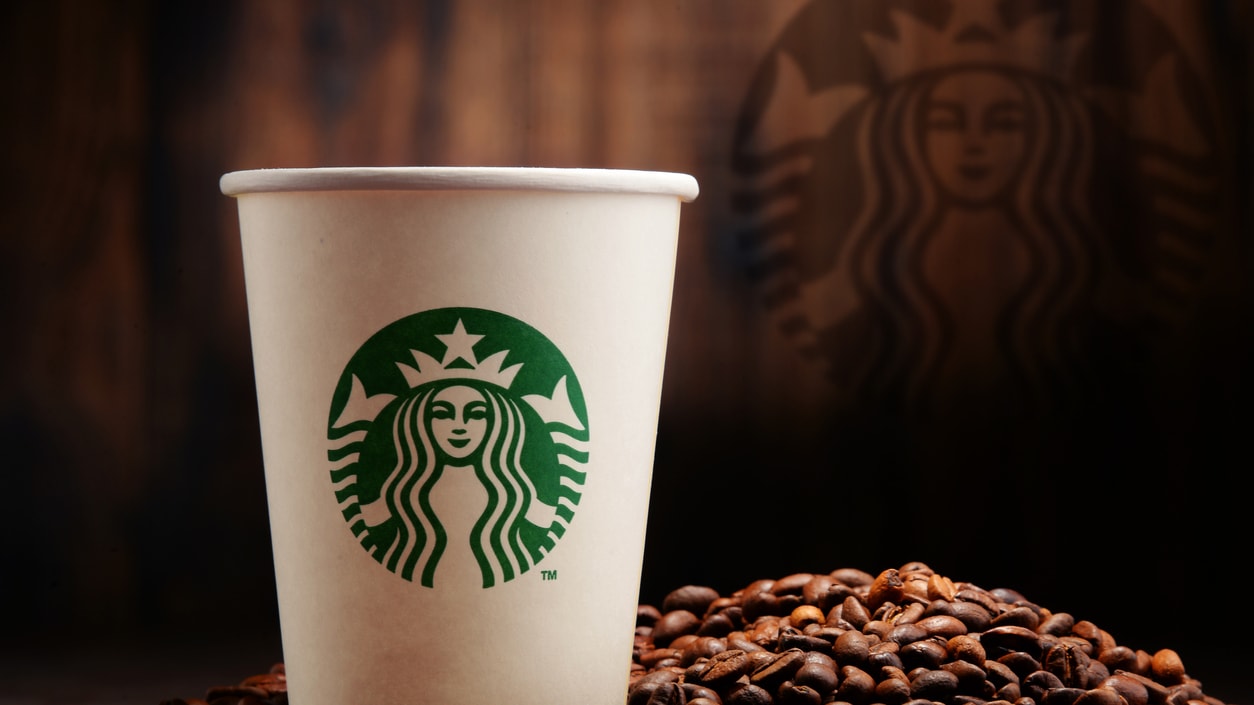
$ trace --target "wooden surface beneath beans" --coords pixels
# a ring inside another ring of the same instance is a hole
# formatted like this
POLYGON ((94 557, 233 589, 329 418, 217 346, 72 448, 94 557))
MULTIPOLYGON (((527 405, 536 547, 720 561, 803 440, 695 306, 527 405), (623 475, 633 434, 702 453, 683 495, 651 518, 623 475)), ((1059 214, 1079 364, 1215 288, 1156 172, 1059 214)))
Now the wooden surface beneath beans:
MULTIPOLYGON (((1095 623, 1036 604, 1013 589, 986 589, 937 574, 921 562, 872 574, 848 567, 825 574, 799 573, 776 579, 761 579, 726 596, 707 586, 684 585, 668 593, 660 606, 640 604, 626 700, 626 705, 822 705, 830 703, 901 705, 949 704, 967 705, 1226 705, 1189 675, 1178 653, 1170 648, 1149 652, 1121 643, 1095 623)), ((282 663, 235 685, 208 689, 204 699, 170 699, 161 705, 287 705, 286 682, 282 663)))

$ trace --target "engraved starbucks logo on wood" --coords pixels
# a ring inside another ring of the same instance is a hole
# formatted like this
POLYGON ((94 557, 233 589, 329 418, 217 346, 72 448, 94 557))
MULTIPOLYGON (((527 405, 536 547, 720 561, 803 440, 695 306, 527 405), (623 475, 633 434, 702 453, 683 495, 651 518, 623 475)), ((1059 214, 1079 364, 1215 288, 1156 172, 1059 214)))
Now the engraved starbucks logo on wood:
POLYGON ((782 33, 751 82, 734 138, 732 169, 741 180, 733 201, 747 274, 803 362, 827 374, 831 395, 859 406, 934 415, 951 414, 955 403, 1002 411, 1045 409, 1101 393, 1169 337, 1187 329, 1234 217, 1235 194, 1225 178, 1234 150, 1205 67, 1207 51, 1164 10, 1183 15, 1184 6, 1133 0, 1094 3, 1029 0, 844 0, 807 3, 782 33))
POLYGON ((539 564, 564 534, 573 519, 585 480, 589 437, 586 406, 576 374, 557 347, 532 326, 504 314, 476 308, 445 308, 413 314, 390 324, 367 340, 349 361, 336 385, 328 422, 330 478, 342 515, 365 550, 380 564, 405 579, 431 588, 458 574, 474 576, 484 589, 513 580, 539 564))

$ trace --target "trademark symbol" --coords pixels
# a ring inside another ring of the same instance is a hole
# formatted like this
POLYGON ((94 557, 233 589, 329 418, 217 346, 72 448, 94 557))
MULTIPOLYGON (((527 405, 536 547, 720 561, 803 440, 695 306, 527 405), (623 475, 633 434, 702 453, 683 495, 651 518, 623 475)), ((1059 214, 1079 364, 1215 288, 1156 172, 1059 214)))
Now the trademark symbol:
POLYGON ((547 570, 541 569, 541 576, 544 581, 556 580, 557 576, 557 570, 547 570))

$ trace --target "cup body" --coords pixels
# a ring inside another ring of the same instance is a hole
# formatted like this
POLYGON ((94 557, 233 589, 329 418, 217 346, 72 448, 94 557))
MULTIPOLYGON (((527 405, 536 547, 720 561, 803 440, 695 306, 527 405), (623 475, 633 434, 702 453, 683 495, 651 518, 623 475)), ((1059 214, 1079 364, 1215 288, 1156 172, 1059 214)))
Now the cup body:
POLYGON ((697 196, 692 177, 666 173, 516 168, 275 169, 226 174, 221 189, 237 199, 285 664, 290 698, 303 704, 618 703, 625 697, 643 550, 681 204, 697 196))

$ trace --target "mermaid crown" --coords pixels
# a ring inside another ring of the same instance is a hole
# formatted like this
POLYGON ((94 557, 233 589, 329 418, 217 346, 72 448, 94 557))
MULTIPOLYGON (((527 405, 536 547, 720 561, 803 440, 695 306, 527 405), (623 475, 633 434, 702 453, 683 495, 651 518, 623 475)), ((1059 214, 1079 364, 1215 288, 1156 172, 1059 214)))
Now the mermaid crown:
POLYGON ((490 383, 508 390, 523 364, 519 363, 504 368, 504 362, 510 351, 503 350, 493 354, 482 360, 477 359, 473 348, 484 336, 467 332, 460 318, 451 333, 434 336, 446 345, 446 349, 443 358, 439 360, 419 350, 409 350, 415 362, 413 366, 398 362, 397 366, 410 387, 414 388, 431 382, 454 379, 476 380, 490 383))
POLYGON ((1061 38, 1056 36, 1057 12, 1043 11, 1023 21, 1012 29, 1007 27, 997 9, 997 0, 956 0, 949 20, 942 29, 937 29, 901 10, 890 10, 890 18, 896 30, 896 38, 868 32, 862 38, 887 83, 919 73, 964 65, 982 64, 1012 67, 1062 80, 1070 76, 1086 37, 1074 34, 1061 38))

